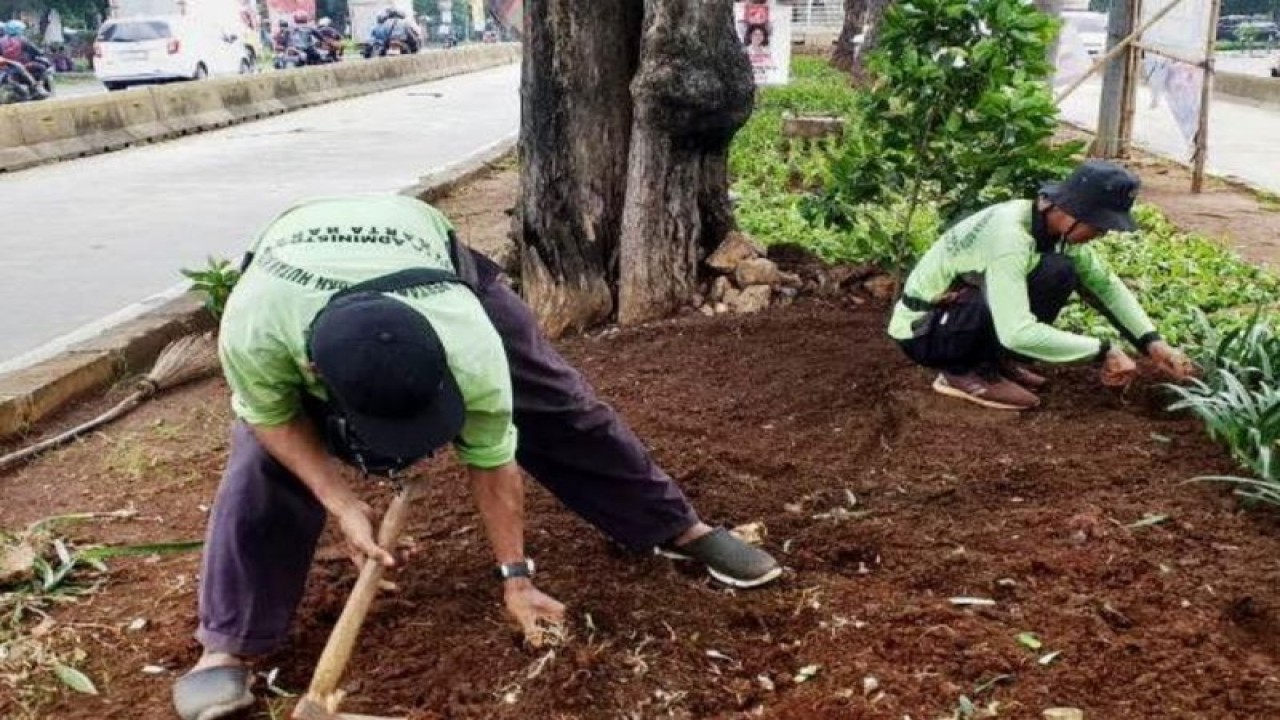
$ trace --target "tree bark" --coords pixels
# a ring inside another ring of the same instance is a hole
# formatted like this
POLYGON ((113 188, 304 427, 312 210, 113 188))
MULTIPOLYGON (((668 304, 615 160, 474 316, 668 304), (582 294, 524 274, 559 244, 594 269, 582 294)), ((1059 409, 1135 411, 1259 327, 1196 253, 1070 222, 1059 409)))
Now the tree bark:
POLYGON ((858 50, 855 40, 862 28, 868 0, 844 0, 844 19, 841 32, 836 42, 830 62, 833 67, 847 73, 852 73, 858 50))
POLYGON ((755 91, 751 70, 733 27, 732 0, 648 0, 639 69, 631 85, 634 110, 625 207, 622 219, 618 319, 621 324, 633 324, 666 316, 688 301, 695 291, 700 261, 723 240, 733 222, 728 200, 727 151, 732 138, 750 116, 755 91))
POLYGON ((526 5, 525 54, 522 73, 522 121, 520 137, 521 199, 517 220, 522 292, 547 332, 553 336, 608 320, 614 308, 612 279, 616 274, 617 245, 625 198, 632 115, 629 85, 637 67, 643 7, 632 0, 541 0, 526 5))
POLYGON ((751 69, 734 30, 731 0, 548 0, 527 5, 520 148, 521 199, 516 222, 523 294, 551 336, 605 322, 615 314, 622 323, 633 323, 664 316, 679 307, 694 293, 700 261, 734 227, 728 199, 728 143, 750 115, 754 92, 751 69))
POLYGON ((867 56, 877 45, 880 25, 886 9, 894 0, 845 0, 845 15, 841 33, 836 43, 831 60, 833 66, 850 74, 854 84, 865 85, 868 81, 865 65, 867 56), (855 39, 861 33, 863 37, 861 44, 855 43, 855 39))

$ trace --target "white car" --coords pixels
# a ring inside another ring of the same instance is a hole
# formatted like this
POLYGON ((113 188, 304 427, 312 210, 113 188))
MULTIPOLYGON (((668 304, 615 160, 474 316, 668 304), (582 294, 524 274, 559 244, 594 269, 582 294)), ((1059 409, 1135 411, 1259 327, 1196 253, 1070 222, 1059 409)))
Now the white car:
POLYGON ((1068 11, 1061 14, 1064 22, 1071 25, 1082 44, 1084 49, 1091 58, 1096 58, 1105 52, 1107 41, 1108 17, 1104 12, 1068 11))
POLYGON ((126 17, 109 20, 99 29, 94 48, 94 73, 108 90, 118 90, 136 84, 201 79, 206 77, 250 73, 255 70, 256 58, 253 49, 232 30, 221 28, 215 24, 181 16, 126 17))

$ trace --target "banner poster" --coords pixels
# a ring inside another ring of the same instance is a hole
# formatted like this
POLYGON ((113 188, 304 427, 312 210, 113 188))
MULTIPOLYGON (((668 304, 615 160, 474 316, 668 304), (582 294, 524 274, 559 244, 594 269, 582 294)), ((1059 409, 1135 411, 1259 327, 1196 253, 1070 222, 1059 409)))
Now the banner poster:
POLYGON ((1053 84, 1055 88, 1061 88, 1070 85, 1086 75, 1091 70, 1093 63, 1086 49, 1082 38, 1072 23, 1063 23, 1059 34, 1053 84))
POLYGON ((749 59, 757 85, 780 85, 789 82, 791 46, 791 7, 772 0, 749 0, 734 3, 735 26, 740 40, 749 59))
MULTIPOLYGON (((1169 109, 1187 145, 1189 153, 1194 151, 1195 139, 1199 124, 1203 86, 1206 81, 1206 71, 1197 65, 1164 57, 1153 52, 1144 52, 1140 72, 1150 91, 1152 109, 1162 104, 1169 109)), ((1149 0, 1142 4, 1138 25, 1144 24, 1172 3, 1176 6, 1141 35, 1141 44, 1190 61, 1205 61, 1210 33, 1216 30, 1210 27, 1214 0, 1149 0)))
POLYGON ((1142 74, 1150 92, 1150 107, 1154 109, 1162 104, 1169 109, 1186 143, 1188 157, 1194 150, 1195 139, 1199 124, 1203 84, 1205 80, 1205 73, 1201 68, 1194 65, 1147 53, 1142 62, 1142 74))
POLYGON ((292 19, 295 12, 300 10, 306 12, 310 15, 312 22, 316 22, 316 0, 267 0, 266 4, 269 21, 269 27, 273 33, 281 19, 288 20, 292 25, 292 19))

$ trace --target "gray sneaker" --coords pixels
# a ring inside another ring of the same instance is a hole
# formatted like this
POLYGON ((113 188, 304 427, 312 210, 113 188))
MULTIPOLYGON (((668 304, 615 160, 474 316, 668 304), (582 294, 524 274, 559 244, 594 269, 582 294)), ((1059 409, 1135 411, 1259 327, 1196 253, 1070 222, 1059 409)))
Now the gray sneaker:
POLYGON ((965 374, 956 374, 943 372, 938 375, 932 386, 935 391, 941 394, 962 399, 988 408, 1017 411, 1028 410, 1039 406, 1040 400, 1033 392, 1003 377, 986 378, 976 372, 965 374))
POLYGON ((739 588, 753 588, 767 584, 781 575, 783 569, 770 554, 745 542, 723 528, 717 528, 702 536, 680 546, 666 545, 657 549, 658 554, 672 559, 696 561, 703 563, 712 577, 722 583, 739 588))
POLYGON ((182 720, 220 720, 233 717, 253 705, 255 700, 250 688, 252 679, 248 668, 244 666, 216 666, 191 672, 178 679, 172 690, 174 706, 182 720))

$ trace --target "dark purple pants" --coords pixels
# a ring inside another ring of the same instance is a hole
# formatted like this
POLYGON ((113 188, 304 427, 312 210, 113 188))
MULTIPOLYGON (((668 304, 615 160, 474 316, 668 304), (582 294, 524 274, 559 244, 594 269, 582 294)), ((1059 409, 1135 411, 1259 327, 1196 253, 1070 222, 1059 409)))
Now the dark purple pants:
MULTIPOLYGON (((538 329, 531 311, 499 278, 497 265, 479 258, 479 298, 503 340, 512 374, 519 464, 572 510, 621 544, 640 552, 671 540, 699 520, 679 487, 655 464, 640 441, 610 407, 599 400, 584 379, 552 347, 538 329)), ((299 480, 265 451, 247 425, 237 421, 232 431, 230 455, 211 515, 201 574, 198 640, 210 651, 252 656, 271 652, 283 641, 299 601, 327 513, 299 480)))

